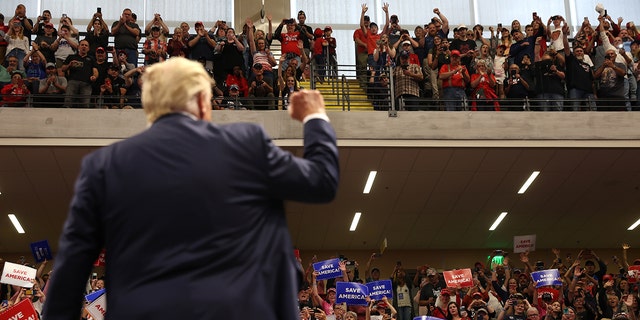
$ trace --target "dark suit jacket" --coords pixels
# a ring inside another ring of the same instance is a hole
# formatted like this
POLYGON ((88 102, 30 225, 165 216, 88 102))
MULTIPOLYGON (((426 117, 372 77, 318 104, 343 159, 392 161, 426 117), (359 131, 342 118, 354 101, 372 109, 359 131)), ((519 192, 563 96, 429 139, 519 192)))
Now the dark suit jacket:
POLYGON ((145 132, 90 154, 83 161, 69 215, 62 234, 44 312, 46 320, 78 319, 84 288, 94 262, 102 247, 106 248, 107 319, 294 319, 298 318, 297 293, 300 275, 287 227, 283 205, 283 199, 307 202, 329 202, 335 197, 339 177, 338 156, 334 131, 328 122, 318 119, 309 120, 304 126, 304 159, 297 158, 275 146, 260 126, 252 124, 216 125, 180 114, 170 114, 159 119, 145 132))

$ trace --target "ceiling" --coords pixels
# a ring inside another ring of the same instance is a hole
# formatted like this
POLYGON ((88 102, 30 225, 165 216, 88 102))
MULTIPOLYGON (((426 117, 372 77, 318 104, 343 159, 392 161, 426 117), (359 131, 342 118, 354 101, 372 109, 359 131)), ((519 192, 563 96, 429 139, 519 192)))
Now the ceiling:
MULTIPOLYGON (((640 229, 627 231, 628 227, 640 217, 640 148, 448 147, 340 147, 341 178, 338 196, 332 203, 324 205, 286 204, 292 239, 298 248, 308 250, 369 250, 378 248, 384 238, 388 239, 388 247, 395 249, 471 249, 512 247, 513 236, 536 234, 538 248, 619 248, 620 243, 630 243, 632 247, 640 246, 640 229), (519 196, 516 191, 535 169, 542 173, 525 194, 519 196), (379 171, 370 195, 361 194, 370 170, 379 171), (495 232, 487 230, 501 211, 509 211, 508 215, 495 232), (348 231, 355 210, 363 213, 357 231, 348 231)), ((60 231, 66 215, 81 157, 97 147, 23 146, 0 146, 0 253, 28 252, 30 242, 48 239, 55 252, 60 231), (6 217, 6 213, 16 213, 27 232, 19 236, 6 217)), ((301 147, 285 147, 296 155, 302 154, 301 147)))

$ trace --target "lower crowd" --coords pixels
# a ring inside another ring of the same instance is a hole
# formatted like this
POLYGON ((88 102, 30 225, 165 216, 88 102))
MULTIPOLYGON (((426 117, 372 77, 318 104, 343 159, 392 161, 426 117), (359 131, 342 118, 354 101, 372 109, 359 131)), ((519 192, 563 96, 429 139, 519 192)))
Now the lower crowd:
MULTIPOLYGON (((511 254, 497 249, 485 260, 475 262, 473 266, 468 266, 472 274, 471 285, 448 285, 443 275, 444 270, 438 270, 427 264, 408 269, 398 260, 387 278, 383 275, 376 263, 381 254, 373 253, 362 270, 358 262, 341 256, 339 266, 342 276, 333 279, 317 280, 319 273, 313 266, 319 260, 314 256, 305 271, 303 281, 297 295, 297 302, 302 320, 355 320, 388 319, 409 320, 419 316, 428 316, 435 320, 638 320, 640 315, 639 300, 640 258, 628 263, 627 251, 631 248, 628 244, 622 244, 622 258, 612 257, 612 261, 605 261, 592 250, 583 249, 574 257, 569 253, 563 256, 560 250, 552 249, 554 259, 550 261, 529 261, 529 252, 511 254), (338 300, 337 284, 341 282, 362 283, 376 282, 389 279, 392 287, 391 293, 377 300, 366 297, 366 305, 348 304, 338 300), (536 285, 532 272, 556 269, 560 276, 556 285, 536 285)), ((0 293, 3 298, 0 313, 25 299, 30 299, 36 311, 40 314, 46 301, 49 279, 56 276, 50 263, 45 260, 38 267, 32 288, 23 288, 6 284, 0 285, 0 293)), ((90 294, 106 288, 105 278, 97 273, 93 273, 86 283, 85 294, 90 294)), ((82 319, 93 319, 85 308, 82 319)), ((29 265, 22 256, 17 263, 29 265)))
POLYGON ((339 278, 319 281, 315 278, 318 272, 313 270, 312 265, 316 258, 310 263, 306 273, 306 282, 297 294, 301 319, 342 319, 347 320, 394 319, 405 320, 420 316, 429 316, 433 319, 462 320, 598 320, 606 319, 625 320, 637 320, 640 314, 638 286, 640 265, 640 259, 634 260, 630 266, 626 259, 629 245, 623 244, 623 259, 615 258, 608 264, 592 250, 582 249, 574 259, 569 253, 562 259, 560 250, 552 249, 555 259, 550 263, 543 261, 529 261, 528 252, 510 255, 500 250, 494 251, 487 261, 480 261, 469 267, 473 276, 472 286, 447 285, 442 273, 427 264, 414 268, 405 268, 399 260, 388 278, 383 276, 375 265, 377 254, 372 254, 365 266, 364 275, 357 262, 343 257, 340 266, 343 275, 339 278), (393 296, 375 300, 367 299, 367 306, 349 305, 337 301, 336 283, 343 281, 364 283, 391 279, 393 296), (558 269, 560 276, 561 285, 547 286, 536 286, 530 273, 549 269, 558 269))
MULTIPOLYGON (((379 24, 370 20, 367 4, 362 5, 358 28, 353 33, 356 61, 356 77, 376 110, 389 110, 391 98, 405 110, 523 110, 523 105, 533 104, 546 111, 584 111, 606 110, 633 111, 638 105, 637 85, 640 78, 640 32, 634 23, 621 17, 614 20, 604 7, 599 4, 593 18, 585 17, 578 30, 572 30, 563 16, 554 15, 546 19, 533 12, 526 24, 514 19, 509 25, 475 26, 458 25, 451 30, 447 16, 437 8, 433 9, 434 16, 423 24, 409 28, 400 24, 400 16, 390 13, 389 3, 382 7, 386 19, 379 24)), ((300 10, 294 18, 284 18, 274 27, 271 14, 266 14, 266 31, 256 27, 250 18, 245 21, 241 30, 237 31, 222 20, 211 23, 198 21, 192 26, 185 22, 170 28, 157 12, 146 26, 140 26, 133 10, 124 9, 119 19, 108 25, 99 9, 90 18, 85 32, 76 28, 71 17, 64 14, 55 20, 50 10, 44 10, 34 19, 28 18, 26 5, 19 4, 10 18, 0 13, 0 69, 1 105, 12 107, 31 106, 125 108, 140 108, 140 78, 145 66, 176 56, 199 60, 216 81, 214 92, 214 109, 255 110, 286 109, 289 94, 300 89, 301 81, 321 83, 335 79, 339 60, 336 53, 337 43, 331 26, 312 27, 307 24, 307 13, 300 10)))

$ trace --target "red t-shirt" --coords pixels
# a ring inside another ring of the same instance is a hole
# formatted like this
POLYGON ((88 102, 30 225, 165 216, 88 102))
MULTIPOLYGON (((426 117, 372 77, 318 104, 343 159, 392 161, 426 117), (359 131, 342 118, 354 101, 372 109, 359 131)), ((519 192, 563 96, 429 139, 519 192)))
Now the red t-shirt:
POLYGON ((369 31, 365 36, 365 43, 367 43, 367 53, 371 55, 372 55, 374 51, 378 46, 376 41, 380 40, 381 36, 380 34, 371 34, 369 31))
POLYGON ((291 33, 281 33, 281 50, 283 54, 294 53, 299 56, 301 55, 300 49, 298 47, 298 40, 300 40, 300 33, 296 31, 291 33))
MULTIPOLYGON (((466 86, 465 82, 464 81, 462 72, 468 72, 466 69, 461 72, 458 72, 454 74, 448 79, 442 79, 442 86, 443 88, 452 87, 465 88, 466 86)), ((439 72, 441 74, 447 72, 449 72, 453 69, 450 64, 446 64, 441 67, 441 68, 439 72)))
MULTIPOLYGON (((357 29, 356 29, 353 35, 354 42, 357 39, 361 40, 361 41, 366 43, 366 39, 363 32, 361 28, 357 29)), ((356 43, 356 52, 359 53, 368 53, 366 47, 361 46, 356 43)))
POLYGON ((246 78, 242 77, 237 77, 232 74, 228 74, 226 80, 226 85, 229 89, 234 84, 239 87, 240 95, 241 96, 247 97, 248 95, 248 82, 246 78))

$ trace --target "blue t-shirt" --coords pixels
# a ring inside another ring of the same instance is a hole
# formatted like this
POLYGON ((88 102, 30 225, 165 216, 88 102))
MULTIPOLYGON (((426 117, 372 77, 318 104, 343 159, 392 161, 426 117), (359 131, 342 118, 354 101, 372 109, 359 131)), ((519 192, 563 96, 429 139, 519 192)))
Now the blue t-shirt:
POLYGON ((28 62, 25 68, 25 72, 27 76, 27 78, 32 78, 45 79, 46 77, 46 72, 44 63, 42 63, 36 64, 32 62, 28 62))

